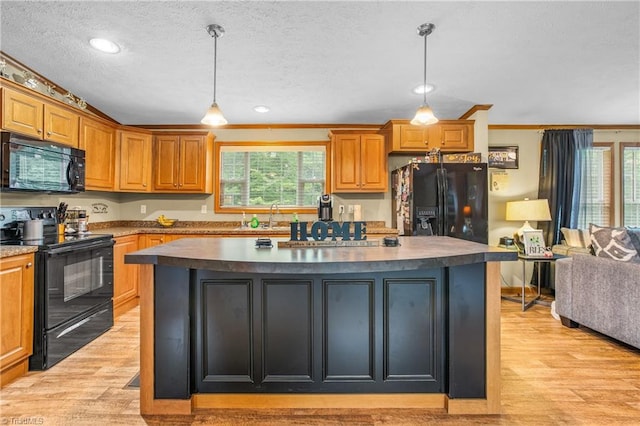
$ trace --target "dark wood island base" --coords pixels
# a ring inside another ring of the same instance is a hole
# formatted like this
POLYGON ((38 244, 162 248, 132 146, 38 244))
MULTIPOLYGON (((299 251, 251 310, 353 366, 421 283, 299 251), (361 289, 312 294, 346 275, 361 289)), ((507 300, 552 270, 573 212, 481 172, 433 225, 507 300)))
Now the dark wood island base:
POLYGON ((452 414, 496 414, 500 412, 500 260, 515 260, 515 253, 448 237, 400 237, 400 247, 285 248, 254 249, 255 239, 185 239, 127 254, 126 263, 141 263, 143 281, 140 288, 141 377, 141 414, 189 414, 196 410, 220 408, 407 408, 443 409, 452 414))

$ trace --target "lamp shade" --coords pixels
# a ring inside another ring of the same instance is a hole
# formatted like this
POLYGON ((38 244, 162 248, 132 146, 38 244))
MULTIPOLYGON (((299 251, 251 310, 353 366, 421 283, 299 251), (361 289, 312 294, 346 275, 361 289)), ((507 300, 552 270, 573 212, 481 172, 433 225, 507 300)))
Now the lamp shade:
POLYGON ((506 220, 511 221, 547 221, 551 220, 550 210, 547 199, 542 199, 530 200, 526 199, 519 201, 511 201, 506 203, 506 220))
POLYGON ((411 120, 410 125, 419 125, 423 126, 437 123, 439 120, 435 116, 431 108, 427 104, 423 104, 417 111, 415 117, 411 120))
POLYGON ((533 230, 528 220, 535 221, 547 221, 551 220, 551 217, 547 199, 542 199, 532 200, 526 199, 521 201, 511 201, 506 203, 506 220, 511 221, 524 221, 524 223, 514 234, 515 241, 522 241, 524 231, 533 230))
POLYGON ((201 123, 207 125, 213 126, 217 126, 224 125, 228 123, 222 114, 222 113, 215 101, 208 110, 204 117, 202 118, 201 123))

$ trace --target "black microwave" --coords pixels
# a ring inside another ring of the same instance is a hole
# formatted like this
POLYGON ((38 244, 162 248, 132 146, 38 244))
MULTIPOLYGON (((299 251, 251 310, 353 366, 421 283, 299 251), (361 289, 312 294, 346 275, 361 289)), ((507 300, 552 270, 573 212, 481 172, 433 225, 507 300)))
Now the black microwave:
POLYGON ((8 132, 0 132, 2 173, 1 187, 3 191, 33 191, 57 193, 73 193, 85 191, 85 152, 68 146, 34 139, 8 132))

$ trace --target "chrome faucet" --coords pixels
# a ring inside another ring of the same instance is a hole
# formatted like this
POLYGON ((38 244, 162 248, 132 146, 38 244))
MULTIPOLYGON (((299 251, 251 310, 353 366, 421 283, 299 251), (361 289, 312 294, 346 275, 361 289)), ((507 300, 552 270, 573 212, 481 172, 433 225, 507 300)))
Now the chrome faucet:
POLYGON ((279 213, 279 207, 277 203, 273 203, 270 207, 270 211, 268 227, 271 228, 273 228, 273 212, 274 206, 276 209, 276 213, 279 213))

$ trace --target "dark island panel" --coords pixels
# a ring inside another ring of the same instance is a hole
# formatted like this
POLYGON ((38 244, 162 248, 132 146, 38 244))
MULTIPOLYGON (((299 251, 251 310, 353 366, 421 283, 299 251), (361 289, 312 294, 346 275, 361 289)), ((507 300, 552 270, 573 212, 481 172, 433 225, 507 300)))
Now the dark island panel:
POLYGON ((262 305, 263 321, 262 353, 264 357, 262 381, 266 383, 271 382, 311 382, 313 371, 313 311, 312 280, 266 279, 263 283, 263 301, 262 305))
POLYGON ((155 396, 160 399, 189 398, 193 393, 266 392, 339 393, 364 392, 445 392, 447 382, 443 364, 445 347, 443 283, 440 269, 376 274, 305 275, 295 278, 285 275, 228 274, 211 271, 193 271, 187 274, 183 268, 156 267, 156 324, 163 329, 155 336, 156 370, 155 396), (191 319, 191 330, 175 318, 180 315, 191 319), (174 376, 182 376, 182 386, 172 386, 174 376), (187 348, 177 352, 174 346, 180 342, 187 342, 187 348), (191 361, 185 361, 188 353, 191 361), (165 378, 170 370, 171 378, 165 378))
POLYGON ((375 317, 374 296, 374 280, 361 280, 328 280, 324 282, 323 291, 324 307, 323 312, 324 326, 323 331, 324 343, 323 382, 360 381, 375 381, 375 371, 374 367, 375 351, 374 321, 375 317))

